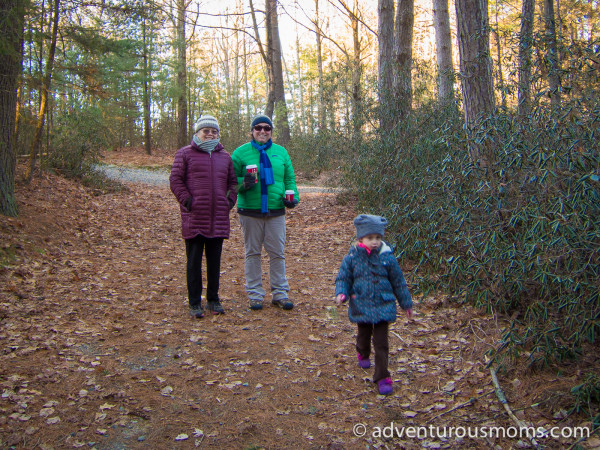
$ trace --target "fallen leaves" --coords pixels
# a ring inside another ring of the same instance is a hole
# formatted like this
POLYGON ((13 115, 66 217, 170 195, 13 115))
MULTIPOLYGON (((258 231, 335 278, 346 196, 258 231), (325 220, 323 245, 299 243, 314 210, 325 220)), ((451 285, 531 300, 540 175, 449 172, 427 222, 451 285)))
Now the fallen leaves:
MULTIPOLYGON (((132 186, 130 193, 97 195, 69 181, 50 176, 20 190, 31 199, 19 220, 0 220, 1 248, 11 250, 15 258, 0 269, 0 441, 9 442, 13 433, 48 447, 131 447, 172 448, 175 440, 184 446, 234 448, 246 443, 267 448, 326 447, 339 448, 405 446, 405 442, 366 441, 351 435, 352 424, 385 425, 392 416, 414 424, 457 425, 503 420, 496 401, 483 397, 489 379, 480 358, 481 352, 461 317, 472 318, 493 342, 495 326, 464 305, 459 311, 416 296, 415 320, 407 322, 402 315, 390 328, 390 370, 395 383, 395 394, 390 397, 377 396, 371 372, 358 369, 354 347, 355 325, 348 323, 346 307, 337 308, 332 300, 336 268, 347 251, 353 232, 353 208, 337 204, 334 196, 303 195, 302 202, 288 217, 287 267, 295 309, 289 312, 267 306, 260 312, 249 311, 244 290, 243 243, 238 220, 232 212, 232 237, 224 242, 221 293, 226 315, 195 320, 187 314, 185 279, 185 250, 180 236, 178 207, 167 188, 132 186)), ((520 374, 518 383, 510 383, 511 389, 524 390, 528 380, 520 374)), ((436 448, 456 443, 420 442, 421 447, 436 448)), ((564 421, 569 419, 558 413, 548 420, 564 421)))

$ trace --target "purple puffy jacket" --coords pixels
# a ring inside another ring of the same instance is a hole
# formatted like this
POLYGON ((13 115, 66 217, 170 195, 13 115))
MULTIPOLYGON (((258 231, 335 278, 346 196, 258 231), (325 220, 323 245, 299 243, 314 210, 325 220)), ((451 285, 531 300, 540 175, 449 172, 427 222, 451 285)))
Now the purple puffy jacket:
POLYGON ((170 188, 180 205, 183 239, 190 239, 200 235, 208 238, 228 238, 230 233, 229 211, 235 205, 237 198, 237 180, 230 155, 225 151, 223 146, 219 142, 212 153, 201 150, 193 141, 190 145, 183 147, 177 151, 172 168, 170 178, 170 188), (192 196, 193 200, 189 211, 185 206, 186 200, 192 196))

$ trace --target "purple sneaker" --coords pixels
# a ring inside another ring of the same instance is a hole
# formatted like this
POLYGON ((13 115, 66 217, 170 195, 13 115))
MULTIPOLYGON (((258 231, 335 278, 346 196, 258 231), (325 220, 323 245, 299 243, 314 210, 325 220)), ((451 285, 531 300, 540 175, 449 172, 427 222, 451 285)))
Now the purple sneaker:
POLYGON ((380 380, 377 382, 379 390, 379 394, 382 395, 388 395, 392 394, 393 390, 393 382, 390 378, 387 378, 380 380))
POLYGON ((358 362, 360 368, 366 369, 370 368, 371 364, 369 358, 364 358, 359 354, 357 354, 358 362))

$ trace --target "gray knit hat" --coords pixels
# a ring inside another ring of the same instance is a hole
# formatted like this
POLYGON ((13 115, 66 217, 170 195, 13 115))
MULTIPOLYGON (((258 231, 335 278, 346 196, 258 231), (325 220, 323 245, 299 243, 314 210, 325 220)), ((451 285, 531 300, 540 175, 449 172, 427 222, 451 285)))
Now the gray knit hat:
POLYGON ((251 124, 251 128, 253 128, 258 124, 265 123, 272 127, 273 129, 273 124, 271 119, 267 116, 263 114, 260 114, 255 116, 252 120, 251 124))
POLYGON ((361 214, 354 219, 354 224, 356 228, 356 236, 358 240, 365 236, 371 234, 380 234, 383 238, 385 231, 385 227, 388 222, 384 217, 373 215, 361 214))
POLYGON ((200 129, 205 128, 213 128, 219 131, 219 126, 218 122, 216 118, 210 115, 202 115, 194 125, 194 132, 197 133, 200 129))

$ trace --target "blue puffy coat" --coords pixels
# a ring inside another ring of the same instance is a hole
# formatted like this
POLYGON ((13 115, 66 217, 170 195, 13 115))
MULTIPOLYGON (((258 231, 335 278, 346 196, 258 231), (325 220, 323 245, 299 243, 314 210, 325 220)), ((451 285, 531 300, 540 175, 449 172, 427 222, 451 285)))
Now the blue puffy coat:
POLYGON ((350 321, 356 323, 368 323, 375 324, 383 321, 394 322, 397 314, 396 299, 403 310, 412 309, 412 300, 402 271, 390 248, 385 243, 377 250, 373 250, 369 255, 364 248, 353 245, 343 260, 337 277, 335 295, 344 294, 349 302, 348 312, 350 321))

